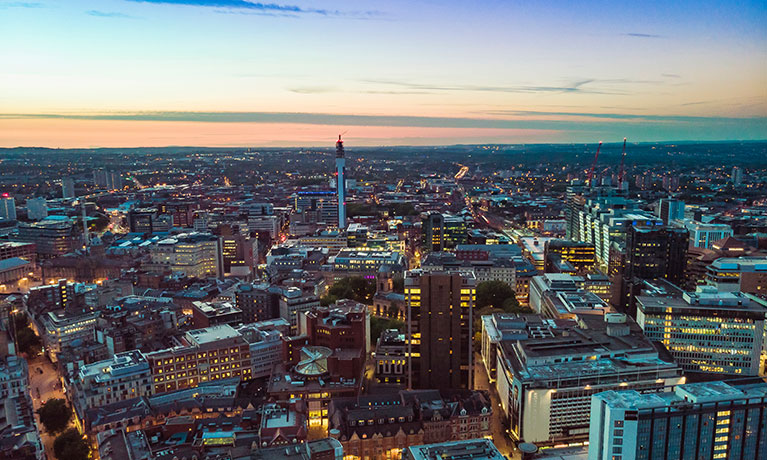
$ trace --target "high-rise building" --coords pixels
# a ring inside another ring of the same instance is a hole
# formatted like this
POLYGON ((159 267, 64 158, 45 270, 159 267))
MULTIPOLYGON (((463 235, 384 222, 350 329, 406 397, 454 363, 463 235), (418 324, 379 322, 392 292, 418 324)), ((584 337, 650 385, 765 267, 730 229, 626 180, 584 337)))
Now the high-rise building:
POLYGON ((684 219, 685 203, 682 201, 666 198, 660 200, 657 210, 657 215, 662 219, 665 224, 669 224, 671 221, 684 219))
POLYGON ((424 252, 441 251, 454 248, 460 244, 466 244, 468 237, 466 223, 462 217, 434 212, 425 215, 422 221, 422 243, 424 252))
POLYGON ((31 220, 42 220, 48 216, 48 211, 47 202, 44 197, 40 197, 36 198, 32 198, 28 199, 26 203, 27 211, 27 217, 31 220))
POLYGON ((636 313, 633 297, 635 287, 641 284, 641 280, 661 278, 666 279, 675 284, 679 285, 683 283, 685 278, 686 260, 688 244, 688 233, 686 229, 655 224, 657 225, 637 225, 631 226, 626 236, 626 261, 624 266, 620 268, 622 273, 620 278, 616 277, 614 287, 613 305, 635 317, 636 313))
POLYGON ((448 271, 425 272, 421 270, 412 270, 405 273, 405 295, 407 311, 408 369, 410 388, 433 388, 437 389, 460 388, 471 388, 473 383, 471 372, 473 356, 472 349, 472 325, 476 286, 476 280, 472 272, 448 271))
POLYGON ((66 199, 67 198, 76 198, 75 189, 75 184, 73 179, 69 177, 62 178, 62 197, 66 199))
POLYGON ((646 283, 647 287, 636 297, 637 321, 648 339, 662 343, 685 371, 692 372, 752 376, 759 375, 764 330, 766 309, 740 292, 719 292, 712 286, 699 286, 695 292, 685 292, 661 279, 652 283, 646 283))
POLYGON ((706 269, 705 283, 713 286, 719 291, 731 291, 763 295, 767 294, 767 256, 760 257, 734 257, 720 258, 712 262, 706 269))
POLYGON ((17 217, 16 213, 15 200, 9 193, 3 193, 0 197, 0 220, 15 221, 17 217))
POLYGON ((341 136, 340 134, 336 146, 336 164, 338 213, 338 226, 341 230, 346 228, 346 195, 345 172, 345 153, 341 136))
POLYGON ((727 382, 717 381, 677 385, 672 392, 607 391, 596 394, 592 397, 589 441, 589 460, 699 459, 703 460, 726 459, 755 460, 764 459, 767 448, 767 384, 758 378, 727 382))
POLYGON ((742 184, 743 178, 743 170, 740 168, 736 166, 735 165, 732 169, 730 180, 733 185, 737 186, 742 184))

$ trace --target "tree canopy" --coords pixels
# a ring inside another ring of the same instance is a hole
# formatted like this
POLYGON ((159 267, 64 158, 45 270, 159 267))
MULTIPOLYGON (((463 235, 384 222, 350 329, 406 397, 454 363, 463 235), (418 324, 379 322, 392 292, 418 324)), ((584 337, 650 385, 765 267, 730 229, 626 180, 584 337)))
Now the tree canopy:
POLYGON ((366 304, 370 303, 376 291, 375 281, 366 279, 358 276, 343 278, 335 282, 329 289, 326 295, 321 298, 322 305, 329 305, 341 299, 349 299, 366 304))
POLYGON ((73 428, 70 428, 58 436, 54 441, 54 454, 58 460, 86 460, 89 458, 90 448, 88 443, 83 436, 83 435, 73 428))
POLYGON ((57 433, 65 430, 72 416, 72 412, 64 399, 54 398, 43 403, 41 407, 37 411, 41 422, 45 428, 46 431, 50 433, 57 433))

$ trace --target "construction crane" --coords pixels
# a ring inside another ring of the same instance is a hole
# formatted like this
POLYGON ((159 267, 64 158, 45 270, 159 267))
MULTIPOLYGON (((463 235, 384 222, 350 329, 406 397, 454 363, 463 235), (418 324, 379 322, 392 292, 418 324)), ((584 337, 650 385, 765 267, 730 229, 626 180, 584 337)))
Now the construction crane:
POLYGON ((594 173, 594 172, 598 159, 602 144, 602 141, 600 141, 592 164, 588 175, 587 179, 589 186, 592 186, 592 181, 594 173))
POLYGON ((624 137, 622 153, 618 183, 618 189, 622 191, 624 181, 625 171, 624 166, 625 168, 626 146, 626 138, 624 137))

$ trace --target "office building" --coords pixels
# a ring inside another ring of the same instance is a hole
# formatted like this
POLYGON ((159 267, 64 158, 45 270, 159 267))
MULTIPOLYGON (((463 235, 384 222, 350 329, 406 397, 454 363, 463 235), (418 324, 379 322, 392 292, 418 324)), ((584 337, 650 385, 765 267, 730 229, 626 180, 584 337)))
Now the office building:
POLYGON ((0 261, 13 258, 18 258, 23 259, 29 262, 33 265, 35 265, 37 261, 36 245, 32 243, 11 242, 0 242, 0 261))
POLYGON ((58 310, 49 312, 41 318, 40 323, 42 328, 41 335, 46 355, 54 362, 58 362, 58 355, 64 348, 84 343, 95 339, 96 321, 98 316, 98 312, 74 313, 70 313, 64 310, 58 310))
POLYGON ((632 316, 636 317, 634 297, 638 285, 641 285, 641 280, 664 278, 677 285, 684 283, 687 262, 688 232, 682 228, 660 225, 640 225, 631 226, 626 236, 626 244, 625 248, 626 260, 624 265, 618 269, 619 275, 614 277, 614 288, 613 305, 632 316))
POLYGON ((301 288, 297 287, 288 287, 287 289, 283 289, 278 300, 279 316, 287 321, 290 325, 292 331, 297 331, 299 326, 298 322, 300 314, 310 311, 313 308, 320 306, 320 301, 318 296, 313 292, 309 291, 305 291, 301 288))
POLYGON ((418 269, 405 272, 405 296, 407 309, 408 364, 409 388, 432 388, 436 389, 459 388, 472 388, 472 374, 468 369, 473 369, 472 326, 476 289, 476 280, 473 273, 456 271, 434 272, 425 272, 418 269))
POLYGON ((300 191, 296 193, 295 198, 294 205, 296 212, 302 214, 304 222, 323 223, 330 226, 338 226, 339 212, 338 196, 336 192, 332 190, 321 190, 319 191, 300 191))
POLYGON ((463 460, 467 459, 478 460, 504 460, 505 458, 490 439, 470 439, 468 440, 454 441, 427 445, 411 446, 406 448, 402 455, 403 460, 463 460))
POLYGON ((595 248, 594 244, 558 239, 546 240, 544 243, 544 270, 547 272, 552 272, 554 263, 558 260, 566 261, 572 265, 576 274, 584 275, 591 272, 595 269, 597 261, 596 260, 595 248))
POLYGON ((75 184, 73 179, 69 177, 61 179, 62 185, 62 198, 67 199, 74 198, 76 197, 75 188, 75 184))
POLYGON ((690 245, 699 248, 709 248, 715 242, 734 235, 733 228, 726 224, 703 223, 692 221, 684 221, 684 227, 690 232, 690 245))
MULTIPOLYGON (((0 355, 0 450, 0 458, 6 458, 10 460, 42 460, 46 459, 43 445, 34 415, 35 411, 31 395, 32 390, 28 387, 29 377, 27 362, 22 358, 12 355, 0 355)), ((0 331, 4 335, 5 331, 0 331)))
POLYGON ((757 460, 763 458, 767 447, 767 384, 758 378, 726 382, 718 381, 678 385, 670 392, 608 391, 594 394, 591 404, 591 429, 589 439, 589 460, 699 459, 704 460, 724 459, 757 460))
POLYGON ((701 286, 694 292, 685 292, 661 279, 648 285, 636 299, 637 321, 648 339, 662 343, 685 371, 750 376, 758 375, 760 371, 760 360, 763 342, 766 309, 739 292, 720 292, 710 286, 701 286))
POLYGON ((158 230, 154 229, 157 225, 157 220, 159 216, 156 208, 138 208, 128 211, 128 218, 129 228, 131 233, 153 233, 158 230))
POLYGON ((238 332, 248 344, 250 357, 250 378, 256 378, 269 377, 274 367, 282 361, 283 355, 283 345, 282 336, 289 330, 289 324, 281 318, 274 320, 243 325, 236 329, 238 332))
POLYGON ((81 246, 81 242, 80 235, 75 225, 68 219, 65 221, 47 219, 38 222, 30 223, 20 222, 18 228, 18 235, 16 239, 23 242, 35 243, 38 256, 41 258, 50 258, 69 253, 81 246))
POLYGON ((263 321, 279 317, 279 300, 282 293, 282 289, 267 283, 253 284, 244 283, 239 285, 235 295, 236 306, 243 312, 243 321, 246 323, 263 321))
POLYGON ((15 221, 17 217, 16 210, 15 199, 7 193, 3 193, 0 197, 0 220, 11 221, 15 221))
POLYGON ((685 202, 668 198, 660 199, 657 209, 657 215, 663 220, 664 224, 668 224, 674 221, 678 220, 680 221, 684 219, 685 207, 685 202))
POLYGON ((755 257, 720 258, 712 262, 706 269, 705 284, 715 287, 719 291, 740 292, 761 295, 767 294, 767 256, 755 257))
POLYGON ((643 336, 641 329, 624 314, 608 314, 604 316, 582 315, 576 320, 549 320, 531 315, 519 332, 526 338, 500 341, 497 351, 497 377, 496 386, 504 416, 507 421, 512 438, 542 446, 584 442, 588 440, 591 394, 612 389, 656 390, 683 382, 682 370, 643 336))
POLYGON ((223 274, 245 278, 254 275, 258 264, 258 239, 237 233, 233 235, 230 230, 229 234, 219 236, 222 255, 222 266, 223 274))
POLYGON ((195 387, 202 383, 231 378, 250 379, 252 364, 250 360, 250 345, 240 333, 231 326, 224 324, 187 332, 179 346, 146 354, 152 377, 152 393, 155 394, 195 387))
POLYGON ((330 270, 335 275, 339 277, 356 276, 369 276, 374 277, 377 272, 384 266, 391 268, 394 271, 402 271, 406 266, 405 260, 401 253, 389 251, 377 251, 362 249, 343 249, 335 256, 328 259, 330 270))
POLYGON ((29 198, 26 202, 27 213, 27 217, 31 220, 40 220, 45 219, 48 215, 48 210, 47 203, 46 199, 42 197, 36 198, 29 198))
POLYGON ((422 246, 424 252, 441 251, 448 249, 452 249, 461 244, 466 244, 468 239, 467 227, 463 217, 446 214, 432 212, 425 215, 422 220, 422 246))
POLYGON ((209 234, 191 232, 173 236, 161 240, 150 247, 151 264, 146 268, 161 272, 167 271, 197 278, 218 277, 223 276, 220 243, 218 238, 209 234))
POLYGON ((396 329, 390 329, 382 332, 376 344, 375 353, 375 375, 377 383, 404 385, 407 381, 407 368, 406 364, 407 348, 407 343, 405 334, 396 329))

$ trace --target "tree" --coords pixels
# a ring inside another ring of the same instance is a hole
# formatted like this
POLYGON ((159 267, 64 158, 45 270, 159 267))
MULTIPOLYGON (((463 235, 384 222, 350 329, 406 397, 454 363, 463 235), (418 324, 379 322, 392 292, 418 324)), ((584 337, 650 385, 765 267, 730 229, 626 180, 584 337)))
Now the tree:
POLYGON ((13 321, 15 333, 16 343, 21 353, 24 353, 31 357, 33 357, 40 353, 42 346, 40 338, 34 333, 30 326, 28 317, 23 313, 13 314, 13 321))
POLYGON ((384 330, 391 329, 397 329, 400 331, 404 330, 405 322, 393 319, 371 316, 370 321, 370 335, 372 344, 376 342, 384 330))
POLYGON ((329 288, 328 292, 321 300, 322 304, 327 305, 341 299, 350 299, 362 303, 368 304, 372 299, 376 290, 375 282, 358 276, 343 278, 337 281, 329 288))
POLYGON ((57 459, 62 460, 86 460, 89 458, 90 448, 88 443, 83 436, 75 428, 70 428, 58 436, 54 441, 54 453, 57 459))
POLYGON ((515 291, 506 283, 501 281, 485 281, 478 284, 476 290, 476 308, 483 308, 491 305, 496 308, 503 308, 505 302, 509 299, 516 297, 515 291))
POLYGON ((46 431, 53 434, 60 432, 66 429, 72 416, 72 412, 64 399, 54 398, 45 402, 37 411, 41 422, 44 426, 46 431))
POLYGON ((400 294, 404 293, 404 277, 401 275, 397 275, 392 278, 392 282, 393 290, 396 293, 400 293, 400 294))

